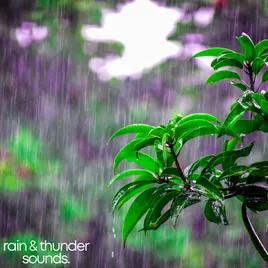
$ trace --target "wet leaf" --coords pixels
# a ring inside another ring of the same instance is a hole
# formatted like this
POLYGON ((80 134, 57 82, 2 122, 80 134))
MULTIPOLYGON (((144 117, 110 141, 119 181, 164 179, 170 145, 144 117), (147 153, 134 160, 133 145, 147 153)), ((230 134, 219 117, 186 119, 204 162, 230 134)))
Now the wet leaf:
POLYGON ((136 155, 136 156, 132 158, 129 159, 128 162, 132 162, 135 163, 141 167, 152 172, 156 174, 158 174, 161 168, 159 162, 155 160, 150 156, 146 154, 140 152, 134 155, 136 155))
POLYGON ((255 58, 252 64, 252 69, 255 74, 258 74, 263 67, 265 63, 263 60, 264 59, 259 58, 255 58))
POLYGON ((192 120, 203 120, 213 122, 218 122, 219 124, 220 120, 218 118, 210 114, 206 113, 194 113, 183 117, 179 122, 179 126, 180 125, 187 122, 191 121, 195 122, 192 120))
POLYGON ((223 67, 236 67, 240 69, 244 68, 243 67, 243 64, 240 62, 234 59, 226 59, 223 57, 224 58, 219 61, 213 66, 214 70, 216 70, 223 67))
POLYGON ((140 133, 147 134, 155 127, 145 124, 132 124, 119 129, 111 136, 110 140, 111 140, 120 136, 128 134, 136 134, 140 133))
POLYGON ((208 200, 205 207, 204 213, 207 219, 212 222, 219 224, 220 223, 224 225, 227 225, 228 223, 225 212, 225 208, 223 204, 217 201, 213 200, 208 200))
POLYGON ((201 167, 205 167, 210 160, 215 156, 213 155, 209 155, 202 157, 195 161, 191 166, 188 172, 188 175, 191 176, 192 176, 195 171, 201 167))
POLYGON ((259 130, 260 124, 260 122, 255 120, 238 120, 238 121, 234 123, 234 124, 231 128, 231 130, 237 133, 239 133, 248 134, 253 132, 259 130))
POLYGON ((203 176, 202 176, 198 178, 196 183, 201 186, 204 187, 205 191, 208 193, 211 198, 213 198, 221 200, 223 199, 223 196, 221 192, 216 185, 215 185, 203 176))
POLYGON ((262 40, 255 45, 255 50, 257 55, 260 56, 261 56, 262 53, 266 50, 267 50, 268 46, 268 39, 263 39, 265 40, 262 40))
POLYGON ((141 169, 131 169, 129 170, 125 170, 121 172, 116 175, 110 180, 109 185, 113 184, 115 182, 120 181, 127 178, 127 177, 139 175, 145 175, 149 177, 154 177, 154 174, 151 172, 147 170, 141 169))
POLYGON ((203 174, 208 170, 209 170, 220 164, 222 164, 224 169, 225 169, 234 165, 237 159, 243 157, 248 156, 250 153, 254 144, 254 142, 253 142, 248 145, 248 146, 241 148, 224 152, 217 155, 209 161, 207 165, 202 172, 203 172, 203 174))
POLYGON ((237 145, 241 140, 241 138, 239 137, 233 137, 230 139, 225 141, 224 144, 224 151, 229 151, 235 149, 235 148, 237 145))
POLYGON ((135 149, 135 145, 139 142, 143 141, 142 137, 131 141, 120 149, 119 151, 116 155, 114 159, 113 168, 115 172, 118 166, 119 166, 120 162, 126 159, 126 160, 134 158, 136 154, 135 149))
POLYGON ((166 165, 168 160, 168 158, 170 155, 169 150, 168 152, 167 144, 170 139, 170 137, 168 133, 167 133, 163 136, 162 141, 162 145, 163 155, 163 159, 164 165, 166 165))
POLYGON ((260 107, 261 105, 261 110, 266 114, 268 114, 268 101, 267 101, 263 99, 261 102, 260 107))
MULTIPOLYGON (((191 136, 187 139, 186 136, 189 135, 187 136, 191 135, 190 133, 195 130, 200 132, 196 132, 201 134, 199 135, 202 136, 202 130, 204 131, 204 135, 207 135, 207 129, 211 130, 212 128, 216 133, 218 129, 217 128, 212 122, 206 120, 200 119, 193 119, 195 120, 190 120, 180 124, 179 125, 176 129, 175 127, 175 137, 176 139, 180 139, 183 137, 188 140, 189 140, 191 136)), ((192 134, 192 137, 194 137, 197 135, 192 134)))
POLYGON ((182 141, 182 144, 184 144, 188 141, 194 138, 211 135, 218 135, 219 133, 219 128, 216 126, 212 124, 205 126, 201 126, 195 129, 190 130, 186 132, 186 133, 179 137, 182 141))
POLYGON ((156 229, 168 219, 170 215, 170 211, 167 213, 162 214, 162 211, 164 208, 178 193, 177 191, 170 191, 172 192, 165 193, 161 196, 157 196, 157 200, 154 200, 152 207, 149 210, 145 218, 143 230, 145 230, 156 229))
POLYGON ((266 82, 268 79, 268 71, 265 71, 263 75, 262 76, 262 82, 266 82))
POLYGON ((143 139, 135 144, 134 146, 134 150, 137 151, 138 151, 146 147, 154 145, 155 141, 160 139, 158 138, 160 137, 149 137, 144 139, 143 139))
POLYGON ((174 176, 172 175, 179 177, 180 177, 180 173, 178 172, 177 168, 171 167, 169 168, 165 168, 160 175, 161 177, 168 176, 174 176))
POLYGON ((218 61, 217 62, 216 61, 214 65, 224 59, 226 60, 227 59, 235 60, 241 63, 242 64, 244 63, 245 59, 244 55, 241 54, 234 51, 230 52, 225 53, 218 57, 218 61))
POLYGON ((225 48, 217 47, 213 47, 215 48, 209 48, 205 50, 199 52, 192 56, 194 57, 192 58, 203 57, 213 56, 212 57, 218 56, 223 53, 230 52, 232 52, 232 50, 225 48))
POLYGON ((240 80, 240 75, 232 71, 226 70, 221 70, 223 71, 218 71, 212 74, 207 80, 207 84, 213 84, 220 81, 225 80, 235 79, 240 80))
POLYGON ((249 36, 247 34, 243 33, 242 34, 242 35, 238 37, 237 38, 239 44, 242 49, 245 56, 247 60, 252 61, 255 57, 255 47, 253 42, 249 36))
POLYGON ((156 127, 149 132, 148 135, 151 136, 155 136, 161 138, 162 138, 165 133, 166 133, 166 129, 163 127, 160 126, 156 127))
POLYGON ((151 203, 154 197, 153 194, 155 190, 156 189, 152 188, 146 190, 137 197, 133 202, 128 210, 128 211, 124 220, 124 221, 122 234, 124 246, 125 244, 128 236, 131 231, 133 230, 137 223, 148 210, 151 207, 151 203))
POLYGON ((222 134, 223 132, 224 134, 226 129, 231 129, 236 122, 243 116, 246 111, 248 107, 247 105, 243 105, 241 102, 237 102, 232 106, 231 111, 227 116, 225 120, 222 125, 221 130, 222 134))
POLYGON ((177 220, 183 209, 184 209, 201 201, 200 200, 200 199, 195 196, 194 194, 190 195, 184 194, 180 194, 174 199, 171 205, 171 209, 170 214, 171 212, 171 217, 173 220, 173 224, 176 225, 177 221, 177 220))
POLYGON ((247 86, 248 85, 246 85, 242 82, 235 82, 231 81, 230 84, 242 90, 242 91, 246 91, 248 89, 247 86))
POLYGON ((115 195, 113 199, 112 206, 112 208, 113 210, 121 208, 123 205, 136 195, 141 192, 147 189, 156 189, 152 186, 157 182, 154 180, 147 180, 143 181, 136 181, 128 184, 122 187, 115 195))

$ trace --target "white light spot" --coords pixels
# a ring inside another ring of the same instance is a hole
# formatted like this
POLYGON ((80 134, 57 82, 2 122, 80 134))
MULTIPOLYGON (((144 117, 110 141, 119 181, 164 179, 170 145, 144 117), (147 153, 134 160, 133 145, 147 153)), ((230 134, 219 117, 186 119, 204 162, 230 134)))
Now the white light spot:
POLYGON ((209 25, 213 20, 215 12, 214 8, 210 7, 205 7, 198 9, 194 14, 194 22, 199 26, 200 26, 204 27, 209 25))
POLYGON ((102 27, 90 26, 83 26, 81 32, 84 39, 90 41, 97 41, 106 42, 113 41, 120 42, 124 47, 124 51, 122 57, 106 57, 100 65, 100 59, 91 59, 89 66, 91 70, 98 73, 102 79, 106 80, 114 77, 122 79, 129 76, 139 78, 143 72, 164 61, 169 58, 177 56, 180 54, 182 48, 180 43, 169 41, 167 39, 170 34, 174 31, 178 21, 182 20, 184 13, 181 9, 169 8, 160 6, 153 2, 148 0, 136 0, 120 7, 118 11, 114 12, 105 10, 103 13, 102 27))
POLYGON ((16 28, 15 31, 15 37, 21 47, 26 47, 30 45, 35 41, 40 41, 44 39, 48 36, 48 30, 46 26, 38 26, 34 23, 30 22, 23 22, 20 28, 16 28))

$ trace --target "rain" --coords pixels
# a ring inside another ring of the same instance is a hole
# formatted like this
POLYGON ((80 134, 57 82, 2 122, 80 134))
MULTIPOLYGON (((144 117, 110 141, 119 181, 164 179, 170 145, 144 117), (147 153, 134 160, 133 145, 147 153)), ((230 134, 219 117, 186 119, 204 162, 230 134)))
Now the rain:
MULTIPOLYGON (((203 214, 204 206, 197 204, 182 212, 175 227, 170 220, 155 231, 141 232, 140 225, 133 231, 124 248, 121 236, 122 223, 128 207, 112 212, 112 199, 121 184, 109 186, 109 181, 113 175, 113 159, 120 148, 128 141, 128 136, 110 142, 111 135, 120 128, 128 124, 139 123, 158 125, 165 124, 178 113, 184 115, 197 112, 210 113, 223 120, 234 100, 242 93, 224 82, 211 86, 205 84, 211 72, 211 58, 205 57, 193 59, 192 55, 211 46, 238 50, 236 36, 246 33, 256 42, 268 37, 268 1, 241 0, 159 1, 143 0, 125 1, 57 0, 11 1, 5 0, 0 2, 0 263, 0 267, 8 267, 133 268, 192 268, 267 267, 252 245, 241 220, 239 203, 234 200, 225 202, 229 225, 219 225, 207 222, 203 214), (52 243, 51 247, 32 251, 18 243, 41 245, 44 241, 52 243), (67 247, 72 242, 81 250, 58 250, 67 247), (49 262, 57 255, 61 257, 62 261, 49 262), (15 250, 7 250, 6 244, 17 246, 15 250), (36 263, 25 262, 37 259, 36 263)), ((193 139, 183 150, 179 158, 184 170, 200 156, 220 152, 224 140, 211 137, 193 139)), ((267 155, 267 133, 256 132, 247 139, 256 141, 253 152, 243 163, 249 163, 266 160, 267 155)), ((268 247, 267 212, 257 214, 251 213, 252 220, 261 239, 268 247)), ((260 89, 266 93, 266 84, 260 89)), ((127 166, 122 163, 121 169, 127 166)))

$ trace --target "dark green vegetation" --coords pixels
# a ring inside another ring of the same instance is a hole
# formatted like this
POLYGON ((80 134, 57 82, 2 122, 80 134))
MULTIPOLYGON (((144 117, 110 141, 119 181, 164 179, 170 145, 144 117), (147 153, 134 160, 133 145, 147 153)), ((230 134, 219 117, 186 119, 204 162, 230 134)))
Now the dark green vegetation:
POLYGON ((134 138, 119 151, 114 160, 114 170, 116 174, 112 179, 111 183, 124 180, 130 177, 134 178, 131 182, 123 186, 115 195, 113 201, 113 209, 119 209, 128 201, 135 197, 126 214, 123 227, 123 239, 125 243, 129 234, 143 217, 143 232, 150 230, 155 230, 171 218, 175 224, 183 209, 198 203, 204 203, 204 214, 207 220, 219 224, 227 225, 228 221, 225 210, 225 201, 235 197, 241 204, 241 214, 244 224, 255 247, 264 260, 268 263, 268 255, 267 251, 257 235, 248 215, 248 210, 259 213, 268 209, 268 160, 247 165, 241 164, 239 159, 250 156, 255 142, 246 143, 246 136, 257 131, 268 132, 268 93, 262 90, 262 86, 268 79, 268 70, 266 66, 268 59, 268 39, 263 40, 256 44, 253 43, 249 36, 243 33, 237 40, 242 52, 238 52, 224 48, 210 48, 198 53, 193 57, 215 57, 210 66, 214 69, 213 74, 208 78, 207 83, 212 84, 225 80, 229 80, 232 86, 241 90, 242 96, 233 103, 228 114, 223 122, 211 114, 201 113, 196 113, 185 116, 177 115, 165 125, 155 126, 140 124, 129 125, 120 129, 113 135, 112 139, 128 134, 135 134, 134 138), (194 162, 183 171, 179 158, 182 148, 189 140, 209 135, 214 137, 221 143, 224 138, 223 149, 216 155, 205 155, 194 162), (136 164, 138 168, 127 169, 117 173, 118 166, 123 160, 136 164))

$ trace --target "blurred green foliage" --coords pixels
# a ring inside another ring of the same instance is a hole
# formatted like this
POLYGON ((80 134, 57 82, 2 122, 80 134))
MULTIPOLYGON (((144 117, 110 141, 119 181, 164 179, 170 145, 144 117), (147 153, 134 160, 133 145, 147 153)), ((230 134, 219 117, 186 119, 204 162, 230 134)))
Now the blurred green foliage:
POLYGON ((75 199, 74 198, 70 198, 70 196, 66 196, 62 195, 60 202, 60 217, 66 224, 70 223, 74 221, 80 221, 85 220, 89 218, 89 213, 88 208, 85 207, 84 204, 82 204, 75 199))

